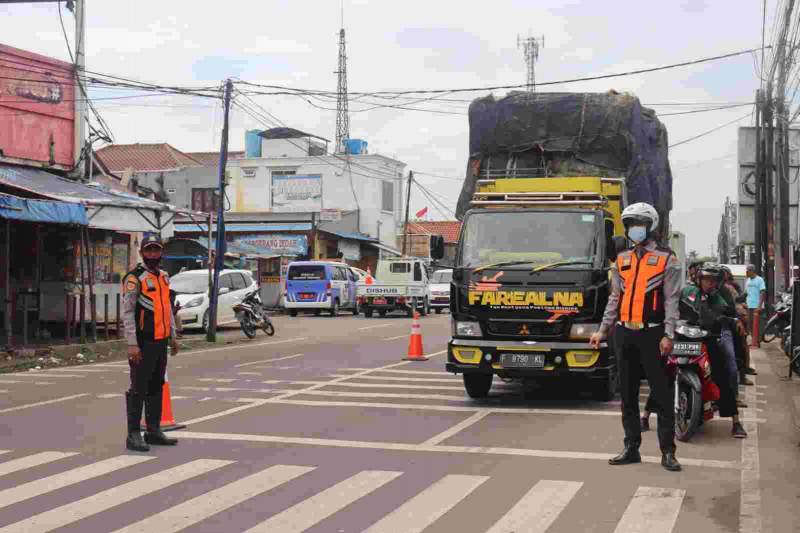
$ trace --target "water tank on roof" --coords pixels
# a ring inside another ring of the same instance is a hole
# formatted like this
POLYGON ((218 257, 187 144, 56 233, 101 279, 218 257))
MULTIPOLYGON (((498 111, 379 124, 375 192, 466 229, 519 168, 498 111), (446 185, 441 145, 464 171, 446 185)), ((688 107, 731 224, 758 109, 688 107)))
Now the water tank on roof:
POLYGON ((259 130, 247 130, 245 136, 245 158, 256 158, 261 157, 262 151, 261 152, 262 143, 262 139, 260 135, 261 131, 259 130))
POLYGON ((359 139, 347 139, 344 141, 346 153, 356 155, 366 154, 368 145, 367 141, 359 139))

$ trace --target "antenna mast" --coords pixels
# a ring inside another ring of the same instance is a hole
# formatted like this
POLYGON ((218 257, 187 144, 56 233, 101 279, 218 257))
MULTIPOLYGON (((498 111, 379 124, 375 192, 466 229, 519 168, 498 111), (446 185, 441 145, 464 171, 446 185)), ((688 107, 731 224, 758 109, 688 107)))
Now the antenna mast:
POLYGON ((539 56, 540 42, 542 47, 544 47, 544 36, 539 39, 533 37, 521 38, 518 34, 518 48, 521 48, 526 62, 527 72, 526 90, 531 93, 535 93, 535 87, 536 83, 535 76, 535 64, 539 56))
POLYGON ((336 126, 335 149, 336 154, 345 152, 344 141, 349 138, 349 125, 348 102, 347 79, 347 63, 345 33, 343 21, 343 1, 342 4, 342 26, 339 33, 338 71, 334 72, 338 75, 337 96, 337 113, 336 126))

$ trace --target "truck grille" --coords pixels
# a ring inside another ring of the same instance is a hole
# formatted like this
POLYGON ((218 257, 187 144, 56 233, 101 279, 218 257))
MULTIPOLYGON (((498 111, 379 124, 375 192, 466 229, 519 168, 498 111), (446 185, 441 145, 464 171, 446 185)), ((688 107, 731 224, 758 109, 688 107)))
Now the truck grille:
POLYGON ((489 320, 487 327, 488 333, 492 335, 507 337, 526 338, 558 338, 563 336, 566 329, 566 321, 561 321, 549 323, 546 321, 525 321, 503 320, 489 320))

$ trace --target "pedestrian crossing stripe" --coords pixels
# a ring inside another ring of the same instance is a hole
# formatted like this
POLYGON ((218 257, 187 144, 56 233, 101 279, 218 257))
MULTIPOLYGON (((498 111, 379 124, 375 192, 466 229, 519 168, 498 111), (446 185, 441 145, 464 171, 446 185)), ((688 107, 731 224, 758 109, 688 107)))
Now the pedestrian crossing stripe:
MULTIPOLYGON (((197 459, 136 478, 138 466, 159 461, 155 456, 121 455, 97 461, 0 490, 0 509, 91 480, 101 484, 104 477, 121 471, 134 479, 0 527, 0 533, 44 533, 72 525, 79 521, 124 505, 144 496, 212 473, 237 463, 229 460, 197 459)), ((318 468, 313 466, 279 465, 270 466, 227 483, 117 529, 114 533, 177 533, 284 485, 288 485, 318 468)), ((400 471, 363 470, 326 488, 318 489, 300 501, 261 520, 249 529, 248 533, 272 532, 301 533, 311 529, 367 496, 377 492, 393 482, 408 484, 400 471)), ((490 480, 490 476, 455 474, 447 474, 403 501, 382 517, 370 518, 371 523, 359 525, 367 533, 421 533, 459 505, 473 505, 476 490, 490 480)), ((543 533, 550 528, 580 493, 584 482, 572 480, 543 480, 536 481, 531 488, 507 502, 509 508, 500 508, 497 519, 486 533, 503 533, 516 532, 543 533)), ((686 490, 674 488, 638 487, 618 521, 615 533, 671 533, 677 521, 686 490)), ((0 475, 16 473, 80 454, 67 452, 40 452, 0 463, 0 475)), ((257 512, 258 506, 251 506, 247 512, 257 512)))

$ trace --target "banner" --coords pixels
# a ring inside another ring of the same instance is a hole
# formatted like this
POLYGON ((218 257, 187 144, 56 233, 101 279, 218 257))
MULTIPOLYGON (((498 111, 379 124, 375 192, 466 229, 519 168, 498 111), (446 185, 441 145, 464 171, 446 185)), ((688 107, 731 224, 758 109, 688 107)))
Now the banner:
POLYGON ((306 255, 308 246, 308 239, 306 235, 276 234, 266 234, 262 235, 252 235, 238 236, 231 241, 237 245, 252 249, 253 253, 257 253, 261 255, 284 255, 291 256, 306 255))
POLYGON ((322 207, 322 175, 272 175, 272 210, 277 211, 310 212, 320 211, 322 207))

